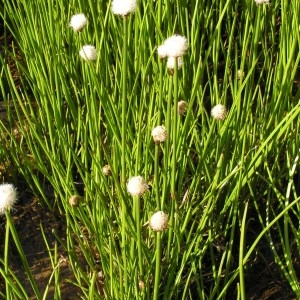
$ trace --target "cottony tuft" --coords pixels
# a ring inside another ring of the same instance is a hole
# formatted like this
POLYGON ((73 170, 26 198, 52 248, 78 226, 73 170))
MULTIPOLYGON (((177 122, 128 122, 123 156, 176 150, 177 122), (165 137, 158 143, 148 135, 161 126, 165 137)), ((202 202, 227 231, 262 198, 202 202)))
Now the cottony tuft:
POLYGON ((182 57, 168 57, 167 64, 167 68, 170 70, 174 70, 175 66, 176 58, 177 60, 177 68, 180 69, 181 69, 183 64, 182 59, 182 57))
POLYGON ((0 185, 0 215, 4 214, 7 211, 11 209, 17 200, 17 193, 15 187, 11 184, 4 183, 0 185))
POLYGON ((166 230, 168 227, 168 215, 166 214, 162 211, 157 211, 159 212, 154 213, 151 218, 150 221, 150 226, 152 230, 156 232, 160 232, 166 230))
POLYGON ((164 45, 160 45, 159 47, 158 45, 157 52, 158 54, 161 59, 165 58, 167 55, 167 49, 164 45))
POLYGON ((163 46, 165 47, 166 55, 169 57, 178 57, 182 56, 186 53, 188 46, 187 39, 184 37, 180 35, 173 35, 165 40, 163 46))
POLYGON ((112 175, 111 174, 111 169, 109 165, 105 165, 102 169, 103 174, 106 176, 112 175))
POLYGON ((178 103, 177 107, 177 111, 179 115, 181 115, 185 114, 185 113, 187 109, 187 102, 183 100, 180 100, 178 103))
POLYGON ((154 128, 153 127, 151 134, 155 143, 158 143, 163 142, 167 139, 168 135, 165 126, 158 126, 154 128))
POLYGON ((214 106, 211 111, 211 113, 212 117, 216 119, 217 120, 224 120, 227 114, 227 111, 225 106, 221 104, 217 104, 219 105, 214 106))
POLYGON ((80 56, 85 60, 87 61, 88 60, 93 61, 97 59, 97 55, 96 48, 94 46, 90 45, 84 45, 80 51, 79 52, 80 56))
POLYGON ((130 178, 127 184, 127 192, 133 196, 140 196, 144 194, 148 189, 149 188, 146 182, 142 176, 135 176, 130 178))
POLYGON ((72 16, 71 19, 69 26, 72 27, 74 31, 78 32, 82 30, 86 25, 87 24, 87 20, 86 16, 82 13, 81 14, 77 14, 72 16))
POLYGON ((270 0, 255 0, 256 5, 259 6, 265 4, 270 4, 270 0))
POLYGON ((124 17, 133 12, 134 12, 137 6, 137 1, 135 0, 113 0, 112 3, 111 9, 113 13, 113 14, 122 16, 124 17))

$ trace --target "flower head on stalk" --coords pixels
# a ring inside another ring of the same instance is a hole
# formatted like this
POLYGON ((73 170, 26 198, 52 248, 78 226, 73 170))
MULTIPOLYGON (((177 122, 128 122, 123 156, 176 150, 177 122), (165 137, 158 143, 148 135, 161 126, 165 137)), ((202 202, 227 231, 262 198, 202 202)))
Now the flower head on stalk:
POLYGON ((162 59, 166 57, 167 57, 167 49, 164 44, 159 46, 158 46, 157 50, 158 56, 159 54, 160 59, 162 59))
POLYGON ((4 183, 0 185, 0 215, 4 214, 5 212, 10 210, 13 206, 17 200, 17 193, 15 188, 12 184, 4 183))
POLYGON ((173 71, 175 67, 175 63, 177 59, 177 68, 178 70, 181 69, 183 64, 182 57, 168 57, 167 62, 167 67, 168 69, 173 71))
POLYGON ((153 127, 151 134, 155 143, 160 143, 165 141, 168 137, 167 131, 165 127, 166 126, 158 126, 154 128, 153 127))
POLYGON ((255 0, 256 5, 259 6, 265 4, 266 4, 270 5, 270 0, 255 0))
POLYGON ((217 120, 224 120, 227 114, 227 111, 225 106, 221 104, 218 104, 212 108, 211 113, 212 117, 217 120))
POLYGON ((167 229, 168 227, 168 215, 166 214, 162 211, 157 211, 159 212, 154 213, 151 218, 150 221, 150 226, 153 231, 157 232, 161 232, 167 229))
POLYGON ((112 175, 111 174, 111 169, 109 165, 105 165, 102 169, 103 174, 106 176, 112 175))
POLYGON ((142 176, 135 176, 130 178, 127 184, 127 192, 133 196, 140 196, 144 194, 148 189, 149 188, 146 182, 142 176))
POLYGON ((85 15, 82 13, 80 13, 72 16, 70 22, 70 27, 72 27, 74 31, 79 32, 85 27, 87 23, 87 19, 85 15))
POLYGON ((188 47, 187 39, 183 36, 179 35, 176 34, 166 39, 163 44, 158 47, 158 53, 161 58, 166 57, 179 57, 183 56, 186 52, 188 47))
POLYGON ((113 0, 112 2, 111 9, 113 13, 113 14, 122 16, 123 17, 124 17, 135 11, 135 10, 137 6, 137 1, 135 0, 113 0))
POLYGON ((89 61, 95 61, 97 58, 97 52, 95 47, 91 45, 84 45, 80 51, 79 52, 80 55, 84 60, 89 61))
POLYGON ((177 105, 177 111, 179 115, 184 115, 187 109, 187 102, 183 100, 180 100, 177 105))

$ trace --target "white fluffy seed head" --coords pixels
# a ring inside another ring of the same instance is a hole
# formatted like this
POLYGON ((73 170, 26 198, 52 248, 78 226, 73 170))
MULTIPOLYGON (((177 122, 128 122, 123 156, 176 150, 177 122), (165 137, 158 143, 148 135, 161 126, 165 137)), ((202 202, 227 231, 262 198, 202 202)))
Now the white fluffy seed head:
POLYGON ((173 35, 165 40, 163 45, 164 45, 167 57, 178 57, 182 56, 186 53, 188 46, 187 40, 185 37, 178 35, 173 35))
POLYGON ((158 126, 154 128, 153 127, 151 134, 155 143, 159 143, 163 142, 167 139, 168 135, 165 126, 158 126))
POLYGON ((217 104, 219 105, 214 106, 211 111, 211 113, 212 117, 216 119, 217 120, 224 120, 227 114, 227 111, 225 106, 221 104, 217 104))
POLYGON ((85 60, 87 61, 88 60, 93 61, 97 59, 97 55, 96 48, 94 46, 90 45, 84 45, 80 51, 79 52, 80 56, 85 60))
POLYGON ((166 230, 168 227, 168 215, 166 214, 162 211, 157 211, 159 212, 154 213, 151 218, 150 221, 150 226, 152 230, 156 232, 160 232, 166 230))
POLYGON ((177 111, 179 115, 181 115, 185 114, 185 113, 187 109, 187 102, 183 100, 180 100, 178 103, 177 107, 177 111))
POLYGON ((4 214, 7 211, 11 209, 17 200, 17 193, 15 187, 11 184, 10 184, 5 183, 0 185, 0 215, 4 214))
POLYGON ((181 69, 183 64, 182 57, 168 57, 167 64, 167 68, 170 70, 174 70, 175 66, 176 58, 177 60, 177 68, 180 69, 181 69))
POLYGON ((140 196, 144 194, 148 189, 149 188, 146 182, 142 176, 135 176, 130 178, 127 184, 127 192, 133 196, 140 196))
POLYGON ((87 24, 87 20, 86 16, 82 13, 80 13, 72 16, 70 22, 70 27, 72 27, 74 31, 78 32, 82 30, 86 25, 87 24))
POLYGON ((167 55, 167 49, 164 45, 160 45, 159 47, 158 45, 157 52, 158 54, 161 59, 165 58, 167 55))
POLYGON ((265 4, 270 4, 270 0, 255 0, 255 2, 257 6, 265 4))
POLYGON ((113 0, 112 3, 111 9, 113 13, 113 14, 122 16, 124 17, 133 12, 134 12, 137 6, 137 1, 135 0, 113 0))

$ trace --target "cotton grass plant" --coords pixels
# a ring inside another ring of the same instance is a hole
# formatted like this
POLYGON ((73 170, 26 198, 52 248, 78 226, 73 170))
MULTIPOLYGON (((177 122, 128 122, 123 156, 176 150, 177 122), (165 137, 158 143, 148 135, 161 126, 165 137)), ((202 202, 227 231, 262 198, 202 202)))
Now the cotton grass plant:
MULTIPOLYGON (((272 1, 271 5, 258 5, 257 1, 213 1, 209 4, 199 1, 190 1, 184 5, 181 1, 58 1, 56 6, 46 1, 29 2, 22 0, 16 4, 5 0, 1 15, 14 40, 12 46, 2 48, 1 73, 7 85, 1 80, 1 96, 6 102, 8 126, 1 123, 1 155, 12 167, 12 173, 21 174, 43 204, 60 212, 66 219, 66 242, 57 235, 57 240, 65 247, 75 278, 73 284, 80 288, 80 297, 89 299, 247 299, 247 272, 251 270, 251 262, 261 240, 267 240, 279 270, 295 295, 299 297, 298 273, 293 264, 295 253, 299 253, 299 196, 294 179, 298 169, 299 141, 299 88, 297 81, 299 58, 299 37, 295 33, 300 24, 300 5, 296 2, 272 1), (21 84, 17 85, 7 58, 13 59, 21 84), (87 264, 85 268, 80 266, 74 247, 78 247, 87 264), (51 198, 45 193, 43 182, 51 185, 53 193, 51 198), (185 99, 184 112, 179 114, 179 99, 185 99), (75 194, 80 200, 74 206, 70 200, 75 194), (21 139, 14 134, 16 127, 21 133, 21 139), (167 64, 170 56, 172 60, 172 72, 167 64), (153 134, 160 128, 159 139, 153 134), (80 16, 80 24, 72 18, 80 16), (242 69, 244 77, 237 74, 242 69)), ((6 283, 7 299, 14 299, 16 295, 29 292, 14 288, 7 260, 1 273, 6 283)), ((57 252, 48 245, 53 268, 53 278, 57 283, 62 280, 57 267, 57 252)), ((47 297, 47 289, 34 292, 37 298, 47 297)), ((60 295, 58 284, 55 292, 60 295)))

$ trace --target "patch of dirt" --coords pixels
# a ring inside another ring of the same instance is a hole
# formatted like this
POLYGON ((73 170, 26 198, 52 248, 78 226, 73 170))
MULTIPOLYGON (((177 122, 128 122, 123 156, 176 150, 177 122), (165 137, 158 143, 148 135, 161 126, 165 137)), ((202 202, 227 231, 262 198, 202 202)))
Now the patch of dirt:
MULTIPOLYGON (((20 198, 12 213, 15 226, 25 253, 32 273, 38 285, 39 291, 43 294, 52 274, 53 270, 46 245, 43 238, 40 226, 42 226, 53 256, 56 239, 53 230, 64 240, 66 229, 66 225, 64 219, 60 216, 42 207, 36 199, 26 190, 21 193, 19 191, 20 198)), ((73 273, 67 258, 67 254, 62 245, 57 244, 59 258, 60 278, 59 284, 61 293, 61 299, 79 299, 80 289, 68 281, 75 281, 73 273)), ((25 273, 17 250, 11 237, 10 236, 9 253, 9 261, 11 269, 22 284, 31 299, 35 299, 31 286, 25 273)), ((5 231, 6 223, 5 216, 0 216, 0 256, 3 257, 3 253, 5 237, 5 231)), ((46 299, 54 299, 54 284, 53 279, 49 287, 49 292, 46 299)), ((5 281, 0 277, 0 290, 5 292, 5 281)))
MULTIPOLYGON (((296 300, 295 294, 292 289, 286 278, 283 276, 279 266, 274 262, 274 254, 271 249, 270 242, 265 235, 260 241, 256 247, 256 249, 250 257, 247 263, 245 273, 245 281, 247 300, 296 300)), ((248 217, 252 219, 251 225, 247 234, 247 242, 249 246, 252 244, 262 230, 261 226, 258 220, 256 220, 256 213, 253 209, 248 217)), ((276 236, 276 232, 271 230, 274 246, 277 250, 278 255, 283 259, 284 253, 280 253, 281 243, 280 239, 276 236)), ((292 256, 294 259, 293 266, 296 272, 299 268, 299 263, 298 256, 295 252, 292 256)), ((297 249, 296 245, 291 244, 291 252, 297 249)))
POLYGON ((247 299, 250 300, 294 300, 296 299, 290 287, 284 280, 280 280, 280 276, 279 271, 275 265, 275 263, 270 263, 270 265, 266 266, 263 264, 260 265, 264 268, 259 272, 258 267, 250 272, 247 273, 246 277, 247 299))

